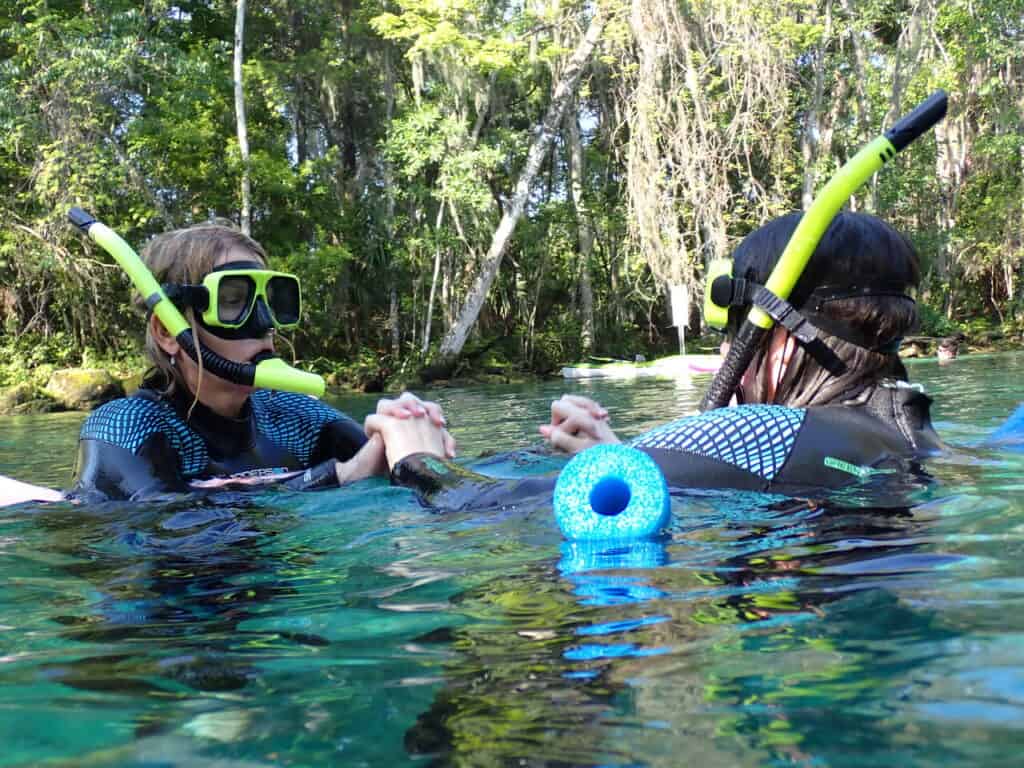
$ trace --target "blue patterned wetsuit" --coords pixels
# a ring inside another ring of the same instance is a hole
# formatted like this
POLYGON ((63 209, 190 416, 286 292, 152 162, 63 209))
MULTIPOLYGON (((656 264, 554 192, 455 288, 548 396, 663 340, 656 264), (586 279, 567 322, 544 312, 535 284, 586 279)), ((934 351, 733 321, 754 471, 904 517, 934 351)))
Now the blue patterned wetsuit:
MULTIPOLYGON (((770 405, 747 405, 718 409, 667 424, 638 437, 632 444, 650 455, 661 468, 670 486, 681 488, 720 488, 791 494, 841 488, 880 468, 906 473, 918 459, 943 447, 929 422, 930 399, 916 388, 905 386, 879 387, 869 400, 857 405, 798 408, 770 405)), ((397 482, 416 488, 429 503, 444 508, 476 507, 512 503, 526 497, 550 493, 554 480, 551 476, 533 477, 516 482, 494 480, 432 457, 413 455, 396 464, 391 475, 397 482)))
POLYGON ((143 388, 132 396, 107 403, 89 416, 81 430, 75 484, 69 495, 91 501, 110 499, 139 499, 188 490, 188 482, 209 477, 271 475, 310 468, 302 487, 336 484, 334 463, 351 458, 367 440, 362 429, 354 420, 306 395, 260 390, 252 394, 238 419, 222 417, 197 402, 193 407, 192 396, 163 397, 155 389, 143 388))

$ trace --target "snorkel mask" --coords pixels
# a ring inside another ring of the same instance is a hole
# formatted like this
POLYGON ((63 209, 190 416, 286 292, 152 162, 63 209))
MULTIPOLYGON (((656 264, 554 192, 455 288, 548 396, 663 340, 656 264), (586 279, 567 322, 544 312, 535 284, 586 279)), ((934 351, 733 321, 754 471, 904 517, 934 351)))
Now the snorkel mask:
POLYGON ((750 309, 731 341, 729 352, 715 376, 701 404, 701 411, 722 407, 728 404, 767 333, 777 321, 810 349, 818 352, 827 369, 839 362, 835 355, 818 337, 817 328, 787 301, 828 226, 852 194, 889 160, 945 116, 947 108, 947 95, 940 89, 882 135, 865 146, 831 178, 804 214, 765 284, 761 286, 738 286, 736 280, 722 281, 724 274, 720 265, 717 275, 709 275, 706 288, 705 311, 710 300, 713 304, 712 315, 720 323, 724 310, 727 324, 729 309, 737 292, 737 306, 749 305, 750 309))
POLYGON ((301 311, 301 293, 298 278, 293 275, 266 269, 261 263, 254 261, 233 261, 218 266, 205 276, 200 285, 164 283, 162 287, 166 295, 180 310, 193 309, 201 326, 212 334, 225 339, 260 339, 273 330, 289 330, 297 327, 301 311))
MULTIPOLYGON (((190 357, 198 362, 200 355, 205 369, 218 377, 239 385, 288 391, 321 397, 325 390, 324 380, 320 376, 293 368, 278 357, 269 355, 252 363, 239 363, 222 357, 205 346, 198 353, 190 325, 137 254, 121 237, 80 208, 72 208, 68 213, 70 221, 110 254, 127 274, 135 287, 144 298, 147 308, 154 313, 190 357)), ((265 311, 269 314, 272 324, 284 320, 279 327, 292 327, 297 323, 299 306, 298 281, 294 276, 271 272, 255 262, 244 262, 257 265, 261 269, 227 269, 207 275, 202 286, 187 286, 188 302, 183 296, 178 298, 183 304, 201 300, 200 288, 205 290, 206 311, 219 329, 234 330, 245 328, 253 316, 265 311), (235 293, 231 280, 225 285, 224 278, 244 276, 249 281, 250 294, 235 293), (237 311, 220 314, 220 300, 229 296, 229 290, 235 301, 225 303, 225 307, 234 306, 237 311), (273 277, 288 277, 287 285, 279 282, 272 287, 273 277), (281 300, 285 295, 293 297, 295 302, 281 300), (294 307, 294 320, 288 312, 294 307), (222 276, 209 280, 215 273, 222 276)), ((225 266, 237 267, 243 263, 236 262, 225 266)), ((174 294, 175 286, 168 286, 174 294)))
POLYGON ((825 309, 829 303, 850 298, 892 297, 914 302, 913 298, 907 294, 903 283, 879 281, 865 281, 860 284, 817 286, 799 305, 779 299, 766 286, 751 279, 737 278, 732 275, 733 262, 730 258, 711 261, 707 270, 704 300, 704 316, 708 325, 733 337, 737 336, 744 318, 753 306, 759 309, 785 328, 835 375, 842 374, 842 364, 823 342, 819 345, 815 342, 821 338, 822 332, 874 352, 891 352, 898 348, 900 338, 879 340, 830 315, 825 309))

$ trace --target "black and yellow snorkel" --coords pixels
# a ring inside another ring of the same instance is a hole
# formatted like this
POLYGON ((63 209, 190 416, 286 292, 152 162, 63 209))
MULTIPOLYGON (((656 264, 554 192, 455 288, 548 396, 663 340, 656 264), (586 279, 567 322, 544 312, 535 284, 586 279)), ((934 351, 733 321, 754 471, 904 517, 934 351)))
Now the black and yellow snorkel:
MULTIPOLYGON (((728 405, 766 334, 777 320, 800 337, 800 327, 789 328, 789 315, 796 315, 787 300, 829 225, 849 198, 881 167, 945 116, 947 108, 947 95, 941 90, 934 93, 886 132, 866 145, 831 178, 804 214, 765 284, 760 300, 756 299, 730 346, 729 352, 707 391, 701 405, 701 410, 710 410, 728 405)), ((713 277, 710 273, 707 283, 706 317, 710 323, 723 323, 727 308, 723 308, 721 301, 711 300, 713 277)))
POLYGON ((176 339, 186 353, 195 361, 200 355, 204 369, 221 378, 240 385, 294 392, 320 397, 325 393, 325 382, 321 376, 296 369, 277 356, 251 363, 240 363, 226 359, 204 346, 198 351, 188 322, 171 300, 135 251, 116 233, 81 208, 72 208, 68 214, 71 222, 111 255, 128 276, 136 290, 144 297, 146 305, 176 339))

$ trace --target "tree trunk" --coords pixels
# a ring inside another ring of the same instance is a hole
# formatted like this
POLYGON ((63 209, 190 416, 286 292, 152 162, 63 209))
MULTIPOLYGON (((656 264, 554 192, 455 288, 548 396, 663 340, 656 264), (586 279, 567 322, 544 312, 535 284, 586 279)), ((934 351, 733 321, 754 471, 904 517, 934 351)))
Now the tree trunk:
MULTIPOLYGON (((903 112, 903 93, 907 84, 913 77, 920 65, 920 51, 923 38, 929 25, 924 18, 933 14, 932 0, 918 0, 914 6, 909 19, 897 40, 892 69, 893 73, 889 107, 882 124, 887 130, 903 112)), ((878 174, 872 178, 872 189, 868 211, 879 211, 879 199, 878 174)))
MULTIPOLYGON (((391 248, 394 241, 395 207, 396 205, 392 170, 390 161, 386 160, 383 163, 383 174, 386 193, 385 224, 387 258, 389 263, 387 268, 392 276, 390 295, 390 308, 389 321, 393 353, 397 356, 400 350, 400 319, 398 293, 396 282, 398 267, 392 260, 391 248)), ((393 120, 395 97, 394 88, 395 78, 389 48, 384 50, 385 90, 385 125, 390 126, 393 120)))
POLYGON ((435 249, 433 270, 425 315, 422 346, 421 350, 423 354, 427 353, 430 341, 433 308, 436 294, 441 263, 441 237, 440 228, 442 224, 445 206, 442 202, 438 207, 438 214, 435 226, 435 249))
POLYGON ((251 196, 250 163, 243 84, 242 66, 243 62, 244 29, 246 6, 246 0, 237 0, 234 46, 234 92, 238 142, 242 166, 241 193, 241 230, 246 235, 251 235, 251 196))
POLYGON ((601 9, 597 9, 583 38, 574 52, 554 90, 552 99, 538 134, 531 145, 525 166, 516 185, 515 192, 492 239, 487 255, 454 324, 442 342, 439 352, 442 359, 453 359, 459 355, 471 330, 475 324, 483 304, 497 275, 508 243, 526 204, 531 185, 539 170, 549 146, 563 118, 567 106, 578 84, 583 68, 602 33, 606 19, 601 9))
POLYGON ((392 284, 390 291, 389 324, 391 337, 392 352, 396 357, 400 350, 399 302, 397 285, 392 284))
POLYGON ((535 280, 532 301, 532 306, 529 312, 528 320, 526 360, 528 366, 532 368, 535 348, 534 341, 534 335, 542 285, 543 285, 544 276, 547 258, 547 251, 545 250, 542 255, 538 271, 535 280))
POLYGON ((829 48, 833 40, 833 26, 832 3, 826 1, 823 33, 814 57, 814 69, 811 101, 806 114, 801 139, 801 147, 804 164, 804 173, 802 195, 802 207, 806 211, 814 201, 817 182, 818 161, 832 153, 832 140, 842 107, 845 103, 850 84, 849 79, 843 75, 840 69, 836 68, 837 82, 829 91, 827 100, 832 106, 823 114, 826 99, 825 86, 827 64, 830 58, 829 48))
POLYGON ((582 352, 588 355, 594 350, 594 302, 590 271, 590 263, 595 239, 589 211, 583 196, 584 172, 584 160, 581 136, 576 108, 567 115, 566 124, 569 139, 570 161, 570 188, 577 221, 579 253, 579 284, 582 352))

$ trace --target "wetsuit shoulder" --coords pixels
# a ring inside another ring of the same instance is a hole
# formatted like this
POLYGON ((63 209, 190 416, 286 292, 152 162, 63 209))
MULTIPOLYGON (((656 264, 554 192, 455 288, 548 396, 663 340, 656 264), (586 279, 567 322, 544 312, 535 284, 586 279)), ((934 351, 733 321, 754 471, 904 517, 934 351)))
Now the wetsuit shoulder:
POLYGON ((806 417, 806 410, 781 406, 761 405, 744 405, 717 409, 669 423, 648 432, 635 439, 632 445, 652 456, 664 473, 670 485, 688 488, 733 488, 743 490, 767 490, 789 458, 806 417))
POLYGON ((893 470, 903 475, 914 470, 914 458, 920 453, 898 424, 883 419, 867 409, 848 406, 834 405, 809 408, 798 438, 786 463, 775 478, 777 486, 787 488, 812 487, 836 488, 870 476, 880 469, 893 470))
POLYGON ((352 457, 366 441, 366 436, 359 424, 346 415, 307 395, 275 391, 259 390, 251 396, 253 412, 260 433, 290 452, 305 466, 312 466, 333 458, 344 461, 352 457))
POLYGON ((167 407, 161 403, 144 397, 132 396, 111 401, 94 410, 87 418, 80 431, 80 440, 99 440, 124 448, 134 454, 152 433, 164 431, 167 407))
POLYGON ((205 445, 177 416, 172 408, 162 400, 142 394, 109 402, 90 414, 80 431, 79 450, 72 496, 91 499, 104 498, 136 498, 183 489, 186 478, 200 473, 209 461, 205 445))
POLYGON ((843 406, 797 408, 769 405, 745 405, 714 410, 668 424, 638 437, 632 445, 650 454, 663 470, 670 485, 688 488, 725 488, 786 493, 842 487, 870 475, 875 468, 909 469, 908 459, 916 452, 895 424, 889 424, 866 409, 843 406))

